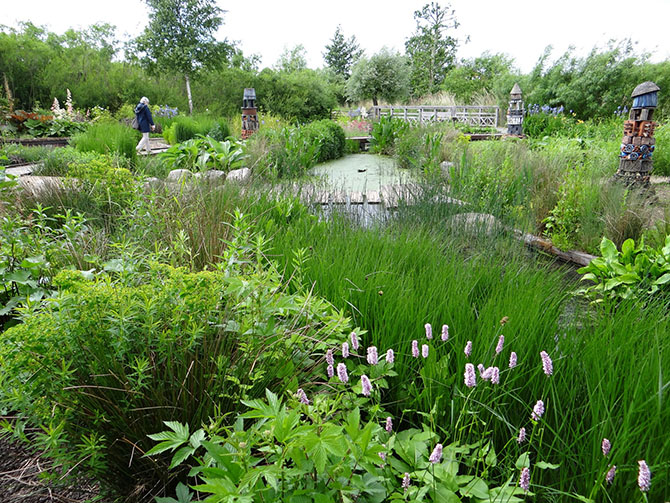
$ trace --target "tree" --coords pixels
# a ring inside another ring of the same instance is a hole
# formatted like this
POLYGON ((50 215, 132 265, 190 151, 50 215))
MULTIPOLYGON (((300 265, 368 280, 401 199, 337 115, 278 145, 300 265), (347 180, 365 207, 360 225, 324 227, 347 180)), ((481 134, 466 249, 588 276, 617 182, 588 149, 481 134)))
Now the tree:
POLYGON ((456 51, 459 43, 457 39, 447 34, 448 30, 459 28, 459 24, 455 17, 455 12, 448 3, 444 8, 437 2, 428 3, 420 10, 414 12, 414 18, 416 22, 416 31, 405 43, 406 52, 410 59, 412 65, 411 82, 413 95, 418 96, 428 93, 436 92, 444 80, 446 73, 454 66, 456 59, 456 51))
MULTIPOLYGON (((506 78, 511 72, 514 61, 504 54, 492 54, 485 52, 480 56, 475 58, 462 60, 458 65, 449 71, 441 87, 444 90, 454 95, 454 97, 462 103, 469 104, 479 94, 487 92, 495 92, 500 81, 508 82, 506 78)), ((506 92, 505 100, 509 99, 509 88, 506 92)))
POLYGON ((215 0, 145 0, 150 10, 150 22, 144 32, 136 41, 136 48, 144 54, 143 62, 154 74, 159 68, 182 74, 185 79, 190 114, 193 108, 190 81, 201 69, 218 67, 233 53, 233 47, 226 41, 220 42, 215 39, 214 35, 223 22, 222 17, 223 11, 216 4, 215 0))
POLYGON ((382 99, 389 102, 393 102, 406 97, 409 90, 409 80, 408 63, 406 58, 397 53, 393 53, 384 47, 380 52, 368 59, 362 56, 354 66, 351 77, 347 82, 347 93, 351 100, 372 99, 374 107, 378 105, 378 100, 382 99))
POLYGON ((322 54, 327 65, 335 74, 340 76, 346 80, 350 77, 353 64, 363 55, 363 50, 360 48, 355 36, 352 36, 346 40, 341 32, 341 27, 339 24, 330 44, 325 46, 326 52, 322 54))
POLYGON ((306 50, 302 44, 299 44, 291 49, 285 48, 276 64, 274 66, 277 71, 281 71, 291 73, 307 69, 306 50))

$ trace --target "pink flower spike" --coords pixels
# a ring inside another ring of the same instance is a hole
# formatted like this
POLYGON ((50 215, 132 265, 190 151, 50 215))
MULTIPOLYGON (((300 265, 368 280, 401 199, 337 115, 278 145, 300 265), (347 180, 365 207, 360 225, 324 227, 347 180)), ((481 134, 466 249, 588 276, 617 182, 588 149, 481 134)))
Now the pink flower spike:
POLYGON ((418 342, 417 340, 413 340, 412 343, 412 355, 414 358, 418 358, 419 355, 418 342))
POLYGON ((602 441, 601 446, 602 452, 605 457, 609 454, 611 447, 611 443, 607 438, 603 438, 602 441))
POLYGON ((389 363, 394 363, 394 353, 393 349, 389 349, 386 354, 386 362, 389 363))
POLYGON ((378 355, 376 346, 371 346, 367 348, 367 360, 368 364, 372 365, 376 365, 378 362, 378 355))
POLYGON ((333 352, 332 349, 328 349, 326 353, 326 361, 329 366, 333 366, 334 364, 333 352))
POLYGON ((368 396, 369 396, 372 390, 372 385, 368 377, 364 374, 362 375, 361 376, 361 381, 362 391, 363 395, 368 396))
POLYGON ((351 341, 351 346, 354 351, 357 351, 359 348, 359 342, 357 334, 354 332, 352 332, 350 337, 351 341))
POLYGON ((343 342, 342 345, 342 357, 344 358, 348 358, 349 356, 349 345, 347 342, 343 342))
POLYGON ((607 483, 611 485, 612 484, 616 474, 616 465, 612 465, 609 469, 606 475, 605 479, 607 483))
POLYGON ((428 357, 429 355, 429 347, 427 344, 423 344, 422 346, 421 353, 422 351, 422 356, 424 359, 428 357))
POLYGON ((338 363, 337 368, 337 373, 338 377, 341 382, 346 383, 348 382, 348 375, 346 365, 343 363, 338 363))
POLYGON ((449 326, 445 324, 442 326, 441 339, 443 341, 447 341, 449 337, 449 326))
POLYGON ((443 448, 442 444, 438 443, 435 447, 429 458, 429 461, 434 464, 439 463, 442 457, 442 454, 443 448))
POLYGON ((393 428, 392 419, 391 415, 386 418, 385 426, 385 430, 389 433, 391 433, 393 428))
POLYGON ((519 483, 519 487, 525 491, 523 492, 528 492, 530 485, 530 471, 528 467, 524 467, 521 472, 519 483))
POLYGON ((469 358, 471 354, 472 350, 472 341, 467 341, 466 345, 464 349, 465 356, 469 358))
POLYGON ((303 389, 299 387, 296 394, 299 399, 299 401, 303 404, 309 405, 310 403, 303 389))
POLYGON ((410 485, 410 474, 406 472, 405 472, 403 477, 402 484, 402 488, 406 491, 407 491, 410 485))
POLYGON ((473 388, 476 384, 476 378, 474 365, 470 363, 465 363, 465 370, 464 375, 465 385, 469 388, 473 388))
POLYGON ((482 372, 480 372, 480 376, 482 379, 483 380, 487 381, 491 379, 491 377, 492 367, 488 367, 482 372))
POLYGON ((542 364, 544 373, 548 376, 551 376, 553 373, 553 364, 551 359, 548 354, 544 351, 543 350, 540 354, 542 360, 542 364))
POLYGON ((516 367, 517 363, 517 356, 516 352, 511 352, 510 357, 509 364, 509 368, 513 368, 516 367))
POLYGON ((430 323, 426 323, 424 326, 427 340, 431 340, 433 338, 432 333, 432 327, 430 323))
POLYGON ((643 493, 649 491, 651 486, 651 472, 645 460, 639 460, 638 462, 639 468, 638 479, 638 485, 640 489, 643 493))
POLYGON ((484 378, 484 374, 486 369, 482 363, 479 363, 477 366, 480 378, 484 378))
POLYGON ((490 377, 491 379, 491 383, 496 385, 499 384, 500 379, 499 368, 497 367, 491 367, 490 377))
POLYGON ((531 416, 534 421, 539 421, 542 416, 543 415, 545 410, 544 408, 544 404, 542 400, 538 400, 533 409, 531 416))
POLYGON ((526 440, 526 431, 525 427, 521 427, 518 434, 517 443, 521 444, 525 442, 526 440))
POLYGON ((498 341, 497 345, 495 349, 496 355, 501 353, 503 351, 504 341, 504 335, 500 335, 498 341))
POLYGON ((332 378, 334 375, 334 370, 333 365, 328 365, 327 368, 327 374, 328 378, 332 378))

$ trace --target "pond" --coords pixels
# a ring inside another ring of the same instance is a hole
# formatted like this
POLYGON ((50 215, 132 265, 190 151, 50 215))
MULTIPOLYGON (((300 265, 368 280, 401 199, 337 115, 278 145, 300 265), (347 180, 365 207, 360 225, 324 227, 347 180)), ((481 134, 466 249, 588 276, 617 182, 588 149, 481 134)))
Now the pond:
POLYGON ((350 154, 339 159, 320 164, 314 167, 309 173, 315 176, 322 177, 330 189, 343 191, 347 193, 366 193, 370 191, 380 192, 384 188, 388 189, 393 186, 402 185, 413 179, 409 170, 398 168, 394 160, 389 157, 367 154, 350 154))

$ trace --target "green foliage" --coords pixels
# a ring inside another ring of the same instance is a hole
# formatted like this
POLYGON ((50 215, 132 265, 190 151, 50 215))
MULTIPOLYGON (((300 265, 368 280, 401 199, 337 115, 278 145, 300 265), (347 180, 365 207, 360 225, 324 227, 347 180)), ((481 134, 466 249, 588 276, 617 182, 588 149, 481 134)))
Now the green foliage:
POLYGON ((203 69, 220 67, 232 55, 232 46, 226 41, 222 42, 216 41, 215 34, 223 21, 221 16, 223 12, 212 0, 203 0, 196 2, 180 0, 146 0, 150 13, 150 21, 143 34, 135 40, 136 50, 143 54, 143 62, 154 73, 166 70, 184 75, 189 96, 189 109, 192 114, 192 105, 190 101, 190 78, 203 69))
POLYGON ((653 175, 670 176, 670 124, 666 123, 656 129, 654 135, 656 140, 656 144, 653 156, 653 175))
MULTIPOLYGON (((513 62, 507 55, 499 53, 493 54, 484 51, 481 56, 474 58, 461 60, 459 65, 448 70, 441 84, 440 88, 454 96, 458 103, 472 103, 476 96, 485 92, 495 93, 500 85, 507 80, 511 74, 513 62)), ((503 84, 505 95, 505 106, 511 88, 503 84)))
POLYGON ((645 245, 643 240, 636 246, 632 239, 625 240, 619 251, 614 243, 607 238, 603 238, 600 245, 601 256, 592 260, 589 265, 578 270, 582 277, 582 281, 593 281, 595 284, 580 290, 582 294, 598 302, 604 302, 610 305, 615 305, 622 300, 629 299, 648 298, 652 296, 663 296, 666 300, 670 287, 670 236, 667 236, 664 245, 656 249, 645 245))
POLYGON ((159 265, 145 266, 140 258, 113 259, 104 265, 106 272, 87 280, 81 272, 66 272, 55 280, 61 295, 43 310, 25 317, 24 324, 4 333, 0 359, 3 377, 0 402, 46 430, 51 425, 60 432, 44 450, 63 464, 65 469, 83 469, 92 473, 123 497, 145 484, 140 492, 151 491, 166 475, 167 462, 143 458, 136 453, 150 450, 146 435, 158 431, 164 421, 179 421, 196 429, 213 418, 225 425, 232 421, 242 399, 260 398, 267 387, 279 389, 312 379, 315 365, 310 356, 327 344, 337 345, 350 328, 347 320, 326 303, 313 296, 286 293, 279 274, 263 260, 263 239, 252 233, 243 216, 237 214, 236 231, 224 255, 220 271, 194 273, 159 265), (86 439, 94 439, 99 455, 92 459, 82 447, 86 439), (34 378, 23 379, 29 372, 34 378))
POLYGON ((82 152, 97 152, 103 154, 121 154, 131 161, 137 158, 137 152, 135 148, 139 139, 139 132, 119 123, 111 122, 102 122, 91 125, 86 132, 79 134, 72 138, 71 143, 78 150, 82 152))
POLYGON ((329 45, 325 45, 324 60, 329 68, 337 75, 346 80, 351 74, 351 69, 354 63, 363 55, 363 51, 360 47, 354 34, 347 40, 341 32, 341 25, 338 25, 329 45))
POLYGON ((345 135, 343 129, 336 123, 325 118, 324 120, 316 121, 304 126, 304 132, 311 142, 319 145, 319 149, 317 162, 323 162, 341 157, 343 156, 345 145, 345 135))
POLYGON ((409 81, 408 62, 406 58, 385 48, 368 59, 362 56, 352 69, 352 74, 346 85, 348 97, 353 101, 372 99, 374 106, 378 105, 378 100, 384 100, 388 102, 394 102, 407 97, 409 93, 409 81))
MULTIPOLYGON (((79 214, 75 215, 68 211, 55 217, 49 217, 43 207, 39 206, 23 218, 17 214, 4 214, 0 221, 0 320, 7 321, 23 303, 35 306, 52 293, 51 280, 60 267, 75 263, 81 264, 82 256, 78 249, 88 229, 83 216, 79 214)), ((4 179, 4 173, 0 171, 0 186, 12 181, 4 179)))
POLYGON ((442 127, 410 127, 399 137, 395 144, 394 154, 399 166, 403 168, 413 168, 420 169, 431 176, 440 175, 441 171, 440 166, 441 162, 445 160, 443 147, 445 136, 445 129, 442 127))
MULTIPOLYGON (((517 487, 512 475, 502 487, 490 487, 486 478, 497 463, 497 453, 490 443, 463 446, 455 442, 443 448, 444 462, 431 463, 428 458, 440 436, 426 428, 387 432, 379 425, 384 419, 381 413, 367 417, 366 409, 376 409, 352 392, 343 392, 344 385, 334 381, 333 386, 339 389, 337 395, 317 394, 313 404, 301 404, 294 398, 287 405, 275 394, 267 389, 266 400, 251 400, 242 402, 249 408, 232 427, 226 428, 223 434, 209 435, 202 429, 190 434, 188 426, 166 421, 169 430, 149 436, 159 442, 147 455, 169 451, 174 452, 171 465, 176 466, 188 461, 196 466, 189 472, 199 482, 192 486, 196 491, 222 501, 295 501, 308 494, 316 501, 357 501, 371 503, 400 500, 445 501, 479 501, 503 496, 507 502, 522 502, 514 495, 524 495, 523 490, 517 487), (481 474, 467 474, 472 466, 481 467, 481 474), (401 486, 407 476, 407 489, 401 486)), ((373 379, 375 386, 383 386, 384 378, 373 379)))
POLYGON ((402 137, 409 128, 408 122, 401 119, 385 116, 381 116, 378 122, 373 123, 371 134, 371 148, 373 152, 389 155, 393 154, 395 145, 398 138, 402 137))
POLYGON ((244 143, 231 140, 219 141, 211 137, 204 137, 200 136, 175 145, 160 155, 163 161, 170 165, 172 169, 188 169, 194 171, 205 171, 209 169, 214 169, 228 171, 239 168, 244 165, 246 157, 244 143))
POLYGON ((295 123, 304 123, 315 120, 329 118, 331 112, 337 105, 337 100, 327 81, 320 72, 308 69, 291 72, 276 71, 265 69, 258 76, 256 87, 259 108, 263 111, 272 113, 295 123))
POLYGON ((47 153, 43 160, 42 165, 37 167, 35 174, 41 176, 59 176, 63 177, 67 176, 69 165, 73 163, 83 164, 98 159, 108 158, 105 154, 101 154, 95 151, 88 151, 84 152, 68 146, 69 147, 50 149, 47 153))
POLYGON ((458 28, 459 24, 455 17, 455 12, 448 3, 444 7, 438 2, 431 2, 413 13, 416 24, 416 32, 406 40, 405 45, 406 52, 411 62, 411 81, 412 93, 415 97, 437 92, 445 78, 446 73, 453 67, 456 61, 456 52, 458 45, 458 40, 447 33, 458 28))

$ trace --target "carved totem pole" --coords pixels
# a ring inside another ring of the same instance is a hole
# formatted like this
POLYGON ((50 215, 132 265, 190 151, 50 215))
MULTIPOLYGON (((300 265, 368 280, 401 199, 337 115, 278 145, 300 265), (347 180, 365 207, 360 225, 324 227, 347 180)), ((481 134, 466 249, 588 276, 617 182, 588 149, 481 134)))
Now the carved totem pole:
POLYGON ((614 178, 622 181, 627 185, 648 188, 650 184, 650 177, 653 166, 652 155, 655 148, 654 130, 657 124, 652 119, 654 111, 658 103, 658 93, 660 89, 655 83, 648 81, 637 86, 632 93, 633 103, 628 120, 624 122, 623 135, 620 154, 620 163, 614 178))
POLYGON ((242 119, 242 130, 241 135, 243 140, 249 138, 252 134, 258 130, 258 125, 257 110, 255 102, 256 101, 255 88, 245 88, 243 96, 242 119))
POLYGON ((513 136, 523 136, 523 117, 524 111, 522 97, 522 92, 517 82, 515 84, 510 93, 509 107, 507 111, 507 121, 508 129, 507 134, 513 136))

